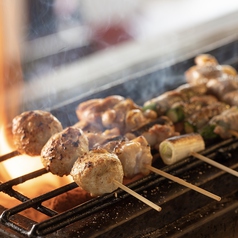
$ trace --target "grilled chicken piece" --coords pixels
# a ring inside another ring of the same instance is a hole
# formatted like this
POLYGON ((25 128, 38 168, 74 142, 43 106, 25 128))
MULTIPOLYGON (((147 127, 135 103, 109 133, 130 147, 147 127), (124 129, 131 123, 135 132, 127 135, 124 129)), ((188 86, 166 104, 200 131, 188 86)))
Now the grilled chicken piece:
POLYGON ((81 156, 89 151, 89 144, 87 138, 81 129, 72 127, 68 127, 62 131, 52 136, 42 149, 41 154, 41 159, 42 163, 47 170, 54 174, 60 176, 69 175, 74 163, 80 155, 81 156))
POLYGON ((229 65, 220 65, 221 69, 225 75, 227 75, 231 77, 232 79, 232 76, 235 77, 237 76, 237 72, 235 68, 229 65))
POLYGON ((140 136, 130 141, 123 141, 116 146, 114 151, 120 160, 122 164, 124 173, 124 177, 131 178, 138 174, 148 175, 151 171, 146 168, 146 165, 151 165, 153 157, 152 156, 150 147, 147 141, 144 136, 140 136))
POLYGON ((109 96, 103 99, 101 98, 97 99, 93 99, 80 103, 77 108, 76 111, 77 116, 80 121, 86 121, 92 124, 101 125, 102 125, 102 118, 101 120, 102 113, 109 109, 113 107, 120 102, 125 99, 124 97, 116 95, 112 95, 114 96, 109 96))
MULTIPOLYGON (((110 96, 103 99, 93 99, 82 103, 77 107, 76 113, 80 121, 88 121, 87 122, 93 127, 102 131, 105 129, 111 129, 116 127, 120 130, 122 134, 131 129, 135 129, 153 119, 157 116, 154 112, 150 111, 143 112, 140 106, 139 106, 132 100, 128 98, 126 99, 120 96, 114 95, 116 96, 110 96)), ((81 122, 77 123, 80 124, 84 124, 81 122)))
POLYGON ((210 125, 214 125, 215 127, 214 132, 224 139, 230 138, 232 135, 229 131, 231 130, 238 131, 238 108, 235 106, 234 106, 218 115, 212 118, 209 123, 210 125))
POLYGON ((39 110, 33 111, 27 111, 15 117, 12 122, 12 130, 14 143, 18 151, 23 154, 27 154, 31 156, 35 156, 40 155, 42 147, 44 146, 51 136, 63 130, 62 126, 58 119, 48 112, 39 110))
POLYGON ((129 98, 120 102, 110 109, 105 111, 102 115, 102 123, 105 128, 111 128, 118 127, 120 130, 122 134, 129 130, 134 129, 135 129, 141 125, 147 123, 149 119, 147 118, 147 114, 143 114, 141 108, 130 99, 129 98))
POLYGON ((206 65, 196 65, 191 67, 186 71, 185 72, 185 77, 187 82, 192 85, 205 84, 211 79, 214 79, 221 78, 223 73, 220 66, 218 65, 208 64, 204 64, 206 65))
POLYGON ((157 113, 158 116, 162 116, 174 103, 183 101, 183 94, 180 92, 173 90, 174 91, 170 91, 166 92, 159 96, 148 101, 144 103, 144 109, 154 107, 154 109, 157 113))
POLYGON ((194 112, 188 119, 187 117, 187 122, 196 127, 196 131, 200 129, 208 123, 209 123, 209 120, 215 116, 218 115, 229 108, 230 107, 226 104, 218 101, 205 107, 203 107, 198 111, 194 112))
POLYGON ((184 84, 175 89, 175 90, 181 93, 183 98, 183 101, 189 101, 192 97, 197 96, 203 96, 207 91, 207 89, 206 84, 192 85, 188 84, 184 84))
POLYGON ((227 93, 236 90, 238 90, 238 81, 237 81, 233 79, 223 79, 219 80, 215 79, 212 79, 207 83, 208 93, 216 96, 219 100, 223 100, 223 96, 227 93))
POLYGON ((122 164, 116 154, 110 153, 103 149, 94 149, 83 155, 78 158, 75 163, 71 171, 71 174, 75 182, 82 188, 91 194, 91 196, 95 196, 102 195, 106 193, 111 193, 119 187, 114 183, 114 179, 115 180, 121 183, 123 182, 123 176, 124 176, 122 164))
POLYGON ((218 65, 218 63, 217 59, 213 56, 209 54, 201 54, 197 56, 196 56, 194 60, 195 64, 201 66, 208 64, 214 65, 218 65))
POLYGON ((88 139, 89 143, 89 149, 92 149, 100 146, 110 141, 112 141, 121 137, 120 132, 118 128, 112 128, 114 129, 110 129, 103 131, 105 132, 91 132, 85 133, 85 135, 88 139))
POLYGON ((238 106, 238 90, 234 90, 234 91, 229 92, 225 94, 222 98, 223 101, 228 104, 232 106, 238 106))
POLYGON ((183 118, 185 121, 188 117, 189 119, 195 112, 195 114, 200 112, 199 111, 203 108, 218 102, 218 100, 215 96, 211 95, 204 95, 200 96, 195 96, 190 99, 189 102, 176 105, 177 104, 173 105, 172 109, 178 107, 182 107, 183 109, 183 114, 184 112, 183 118))
POLYGON ((147 131, 141 134, 146 138, 146 140, 151 147, 157 150, 159 149, 159 146, 162 141, 170 137, 180 135, 180 133, 175 131, 175 127, 167 124, 164 125, 156 124, 153 126, 147 131))
POLYGON ((145 137, 146 140, 152 149, 158 149, 160 142, 171 136, 179 135, 180 133, 175 131, 175 127, 172 121, 166 116, 161 116, 155 120, 143 126, 137 130, 129 132, 126 133, 125 136, 128 140, 132 140, 136 138, 137 137, 141 136, 145 137))
POLYGON ((202 55, 198 55, 195 59, 195 65, 191 67, 186 71, 185 72, 185 77, 188 83, 192 85, 203 84, 209 82, 210 79, 222 79, 233 78, 237 76, 237 72, 232 66, 226 65, 219 65, 218 62, 215 57, 212 56, 208 54, 200 54, 202 55))
POLYGON ((131 109, 133 110, 129 110, 126 114, 125 121, 125 131, 124 129, 123 134, 129 131, 133 131, 138 129, 150 122, 154 119, 156 118, 152 117, 154 118, 147 118, 148 115, 147 115, 139 109, 131 109))
POLYGON ((195 105, 195 107, 200 107, 198 108, 205 106, 210 105, 218 101, 218 100, 215 96, 211 95, 203 95, 201 96, 196 96, 192 97, 189 101, 190 104, 195 105))

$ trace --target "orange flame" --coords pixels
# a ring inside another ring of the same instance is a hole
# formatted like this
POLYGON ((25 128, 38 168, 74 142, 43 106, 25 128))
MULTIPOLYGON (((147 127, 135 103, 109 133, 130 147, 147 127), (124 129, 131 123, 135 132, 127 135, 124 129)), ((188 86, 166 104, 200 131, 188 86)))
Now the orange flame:
MULTIPOLYGON (((23 13, 19 14, 19 4, 23 1, 14 1, 2 0, 0 3, 0 155, 8 153, 14 150, 9 143, 6 133, 6 125, 10 124, 10 120, 18 114, 19 114, 19 105, 21 97, 21 89, 23 84, 20 58, 19 35, 17 34, 22 27, 18 25, 20 24, 19 17, 23 16, 23 13)), ((3 162, 0 162, 0 182, 5 182, 13 178, 16 178, 39 169, 43 168, 39 157, 32 157, 25 155, 21 155, 9 159, 3 162)), ((72 181, 72 179, 68 177, 61 178, 50 173, 48 173, 28 181, 13 188, 29 197, 34 197, 68 183, 72 181)), ((12 198, 11 198, 0 191, 0 204, 7 207, 16 205, 17 201, 12 202, 12 198)))

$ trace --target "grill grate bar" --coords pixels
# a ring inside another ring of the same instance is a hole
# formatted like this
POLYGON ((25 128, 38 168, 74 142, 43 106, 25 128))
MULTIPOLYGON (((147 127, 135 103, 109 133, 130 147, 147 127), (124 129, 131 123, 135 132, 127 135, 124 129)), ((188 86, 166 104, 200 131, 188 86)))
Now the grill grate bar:
MULTIPOLYGON (((31 201, 31 199, 18 192, 13 189, 9 189, 8 191, 8 195, 17 199, 24 203, 30 201, 31 201)), ((37 205, 33 205, 32 208, 45 214, 45 215, 52 216, 56 215, 57 213, 40 204, 35 204, 37 205)), ((18 213, 18 211, 14 212, 14 208, 12 214, 14 214, 18 213)), ((30 207, 25 207, 22 211, 28 208, 30 207)), ((11 214, 8 214, 8 216, 11 216, 11 214)))
POLYGON ((47 170, 43 168, 44 169, 40 169, 30 173, 24 175, 16 178, 14 179, 12 179, 4 183, 0 184, 0 191, 7 191, 7 189, 12 187, 13 186, 23 183, 24 183, 24 182, 29 180, 40 176, 49 172, 47 170))
MULTIPOLYGON (((21 204, 14 207, 10 209, 5 210, 4 213, 3 217, 7 219, 11 216, 29 208, 37 208, 35 209, 39 210, 40 206, 38 205, 45 201, 63 193, 77 187, 77 186, 74 182, 70 184, 69 184, 54 190, 39 196, 32 199, 28 199, 21 204)), ((51 216, 59 214, 58 213, 43 206, 41 207, 45 209, 44 210, 40 212, 46 213, 44 212, 49 211, 49 214, 45 214, 51 216)))

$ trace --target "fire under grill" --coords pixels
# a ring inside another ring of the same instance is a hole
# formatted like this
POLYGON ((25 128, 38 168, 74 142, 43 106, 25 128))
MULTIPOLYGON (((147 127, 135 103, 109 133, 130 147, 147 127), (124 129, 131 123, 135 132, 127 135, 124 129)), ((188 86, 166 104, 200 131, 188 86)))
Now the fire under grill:
MULTIPOLYGON (((141 237, 235 237, 238 232, 238 185, 236 177, 203 162, 193 157, 189 157, 173 165, 165 166, 160 159, 155 160, 153 166, 161 169, 220 196, 223 199, 219 202, 153 173, 128 185, 133 190, 162 207, 162 212, 157 212, 119 188, 116 193, 108 194, 95 198, 62 212, 57 212, 43 204, 48 200, 72 190, 78 186, 74 183, 70 183, 36 197, 30 198, 14 189, 15 186, 37 178, 47 173, 46 169, 40 169, 0 184, 0 191, 19 201, 19 205, 7 209, 0 204, 0 237, 7 237, 141 237), (49 217, 43 221, 37 222, 19 213, 28 209, 32 209, 49 217)), ((64 127, 71 125, 77 122, 75 111, 76 106, 81 102, 90 99, 116 94, 132 98, 136 103, 141 104, 145 101, 165 91, 175 88, 185 82, 183 75, 184 71, 194 64, 193 57, 174 64, 123 82, 110 88, 96 92, 83 98, 78 98, 67 104, 50 110, 62 123, 64 127)), ((206 149, 202 154, 233 169, 238 170, 238 139, 233 138, 223 141, 217 141, 213 144, 207 145, 206 149)), ((231 65, 238 69, 237 45, 238 41, 233 39, 225 44, 207 51, 217 58, 220 63, 231 65)), ((10 160, 18 153, 14 152, 0 157, 0 163, 6 160, 10 160)), ((159 156, 155 152, 154 157, 159 156)), ((205 53, 202 49, 200 53, 205 53)))

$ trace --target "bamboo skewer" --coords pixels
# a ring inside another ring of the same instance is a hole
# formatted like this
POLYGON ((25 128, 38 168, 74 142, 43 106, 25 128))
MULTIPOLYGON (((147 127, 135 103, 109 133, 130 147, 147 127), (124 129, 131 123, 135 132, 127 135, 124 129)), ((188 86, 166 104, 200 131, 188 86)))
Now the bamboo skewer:
POLYGON ((113 181, 117 186, 131 195, 135 197, 149 206, 157 211, 161 211, 162 209, 161 207, 150 201, 144 197, 137 193, 132 190, 119 182, 117 180, 113 180, 113 181))
POLYGON ((177 177, 167 173, 163 171, 153 167, 149 165, 148 164, 147 168, 154 172, 158 174, 175 182, 185 186, 198 192, 215 200, 220 201, 221 199, 222 198, 214 194, 196 186, 181 179, 177 177))
POLYGON ((238 177, 238 171, 236 171, 232 169, 217 162, 209 158, 197 153, 198 152, 191 152, 191 156, 192 155, 197 158, 216 167, 233 175, 237 177, 238 177))
POLYGON ((13 152, 6 153, 8 154, 0 155, 0 162, 1 162, 14 157, 20 155, 20 152, 16 151, 11 151, 13 152))
POLYGON ((234 136, 238 138, 238 132, 233 130, 229 130, 230 133, 234 136))

